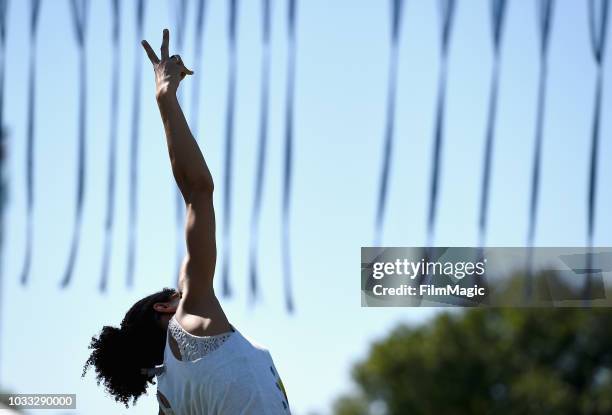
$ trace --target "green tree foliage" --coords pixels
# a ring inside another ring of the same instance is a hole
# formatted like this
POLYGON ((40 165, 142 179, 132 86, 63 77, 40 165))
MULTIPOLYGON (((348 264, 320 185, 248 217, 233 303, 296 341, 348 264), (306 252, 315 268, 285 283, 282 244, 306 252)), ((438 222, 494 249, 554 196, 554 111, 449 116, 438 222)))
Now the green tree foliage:
POLYGON ((553 308, 535 308, 530 309, 473 309, 463 312, 441 314, 428 324, 419 327, 399 326, 386 338, 374 344, 368 357, 353 368, 353 376, 359 391, 353 396, 340 397, 333 409, 336 415, 357 415, 370 414, 373 402, 384 403, 388 415, 457 414, 612 414, 612 311, 607 309, 553 308))

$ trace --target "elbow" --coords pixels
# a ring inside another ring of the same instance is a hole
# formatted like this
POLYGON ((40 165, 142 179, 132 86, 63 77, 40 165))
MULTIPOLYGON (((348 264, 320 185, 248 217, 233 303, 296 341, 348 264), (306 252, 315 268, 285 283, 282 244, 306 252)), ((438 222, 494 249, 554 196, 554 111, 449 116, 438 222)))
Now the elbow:
POLYGON ((214 183, 211 176, 204 176, 198 178, 192 182, 192 186, 191 187, 193 191, 205 193, 212 194, 214 190, 214 183))

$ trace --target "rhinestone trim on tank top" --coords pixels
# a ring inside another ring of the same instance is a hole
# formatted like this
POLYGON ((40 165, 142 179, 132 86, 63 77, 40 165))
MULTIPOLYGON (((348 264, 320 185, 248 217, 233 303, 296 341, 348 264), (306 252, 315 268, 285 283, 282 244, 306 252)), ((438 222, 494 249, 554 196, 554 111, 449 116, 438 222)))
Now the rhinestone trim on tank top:
POLYGON ((189 333, 183 328, 173 316, 168 325, 168 329, 173 338, 175 339, 178 345, 181 356, 181 360, 186 361, 193 361, 203 357, 218 349, 232 334, 232 332, 223 333, 218 335, 210 336, 196 336, 189 333))

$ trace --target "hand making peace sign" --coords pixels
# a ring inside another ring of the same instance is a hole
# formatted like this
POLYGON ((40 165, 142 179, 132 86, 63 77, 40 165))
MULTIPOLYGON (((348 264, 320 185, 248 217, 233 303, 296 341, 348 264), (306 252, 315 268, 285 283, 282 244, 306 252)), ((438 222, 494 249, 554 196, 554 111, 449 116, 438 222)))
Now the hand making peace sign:
POLYGON ((164 29, 163 34, 163 38, 161 48, 161 61, 151 47, 149 43, 145 40, 141 42, 154 68, 156 81, 156 96, 158 97, 168 92, 175 93, 181 80, 187 75, 192 75, 194 72, 185 67, 180 56, 176 55, 169 56, 169 33, 168 29, 164 29))

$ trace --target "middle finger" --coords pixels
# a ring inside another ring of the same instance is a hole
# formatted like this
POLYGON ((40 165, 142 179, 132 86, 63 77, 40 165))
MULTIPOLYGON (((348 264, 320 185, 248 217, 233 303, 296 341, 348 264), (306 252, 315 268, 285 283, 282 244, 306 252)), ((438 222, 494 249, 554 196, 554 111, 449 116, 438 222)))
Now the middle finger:
POLYGON ((169 57, 169 33, 168 29, 164 29, 163 34, 163 38, 161 48, 161 58, 164 59, 168 59, 169 57))

